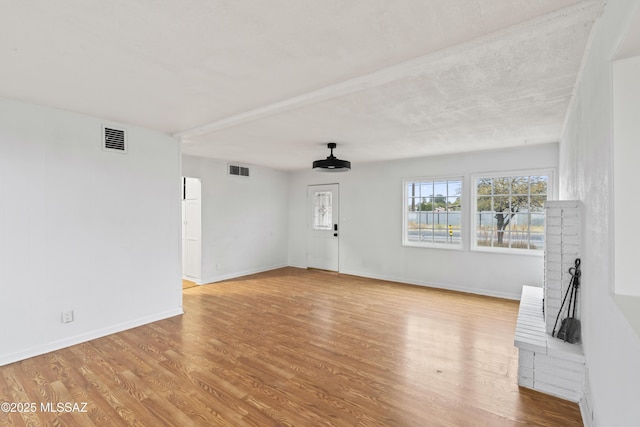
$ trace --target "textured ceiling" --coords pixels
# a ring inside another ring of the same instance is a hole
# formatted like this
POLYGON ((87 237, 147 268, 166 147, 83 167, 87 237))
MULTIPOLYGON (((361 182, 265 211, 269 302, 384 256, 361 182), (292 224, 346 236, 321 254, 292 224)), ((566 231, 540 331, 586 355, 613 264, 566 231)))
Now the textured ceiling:
POLYGON ((327 156, 326 142, 337 141, 336 156, 352 161, 355 168, 359 162, 546 143, 558 140, 592 26, 602 7, 600 1, 552 0, 316 0, 154 1, 53 0, 5 2, 0 3, 0 96, 47 105, 162 131, 183 139, 183 153, 291 170, 308 168, 313 160, 327 156))

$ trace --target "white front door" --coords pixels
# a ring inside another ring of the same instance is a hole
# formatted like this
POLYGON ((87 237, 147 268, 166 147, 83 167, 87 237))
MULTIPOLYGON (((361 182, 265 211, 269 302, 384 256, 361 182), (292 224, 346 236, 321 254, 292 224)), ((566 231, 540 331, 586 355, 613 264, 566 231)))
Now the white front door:
POLYGON ((189 280, 197 282, 200 282, 201 258, 201 184, 199 179, 186 177, 183 180, 183 199, 182 203, 183 215, 183 277, 189 280))
POLYGON ((308 211, 307 252, 308 258, 307 263, 308 267, 339 272, 339 188, 338 184, 329 184, 327 185, 312 185, 308 187, 308 211))

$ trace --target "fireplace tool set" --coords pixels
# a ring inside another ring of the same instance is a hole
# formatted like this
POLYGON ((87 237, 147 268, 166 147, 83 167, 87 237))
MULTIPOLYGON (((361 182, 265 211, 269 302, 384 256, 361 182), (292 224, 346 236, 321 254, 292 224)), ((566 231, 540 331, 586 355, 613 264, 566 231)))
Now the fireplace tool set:
POLYGON ((576 306, 578 289, 580 285, 580 275, 581 277, 580 265, 581 261, 578 257, 575 261, 574 266, 569 269, 571 280, 566 292, 556 319, 552 335, 566 342, 573 343, 579 343, 581 338, 580 322, 576 317, 576 306), (558 321, 564 308, 568 295, 569 299, 567 310, 567 316, 561 322, 560 327, 556 336, 556 329, 558 325, 558 321))

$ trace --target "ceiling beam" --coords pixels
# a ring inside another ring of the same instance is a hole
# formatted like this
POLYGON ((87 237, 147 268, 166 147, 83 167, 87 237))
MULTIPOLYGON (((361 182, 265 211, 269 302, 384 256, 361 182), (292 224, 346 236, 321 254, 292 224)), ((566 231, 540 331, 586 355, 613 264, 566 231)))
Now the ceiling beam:
POLYGON ((284 112, 382 85, 412 75, 418 75, 427 66, 439 60, 465 52, 494 41, 553 21, 568 15, 577 15, 584 13, 599 15, 602 9, 602 2, 598 0, 592 0, 574 5, 551 13, 486 35, 478 38, 388 67, 381 70, 336 83, 317 90, 312 91, 264 106, 250 110, 173 134, 174 137, 186 143, 191 138, 211 133, 284 112), (599 12, 594 12, 592 8, 600 8, 599 12))

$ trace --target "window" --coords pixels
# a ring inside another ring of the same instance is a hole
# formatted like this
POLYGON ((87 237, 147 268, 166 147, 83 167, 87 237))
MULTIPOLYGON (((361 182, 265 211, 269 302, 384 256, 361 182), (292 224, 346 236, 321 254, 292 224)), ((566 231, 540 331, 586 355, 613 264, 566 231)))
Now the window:
POLYGON ((517 252, 517 251, 538 252, 542 254, 544 247, 544 202, 550 198, 552 171, 547 170, 528 173, 501 174, 494 176, 474 176, 472 180, 474 191, 474 223, 475 237, 473 247, 477 249, 517 252))
POLYGON ((462 230, 462 178, 445 179, 426 179, 404 180, 404 210, 403 233, 403 244, 409 246, 437 246, 455 248, 462 248, 461 234, 462 230))
POLYGON ((313 227, 314 230, 331 230, 333 222, 332 217, 332 191, 315 191, 313 194, 313 206, 314 210, 313 227))

